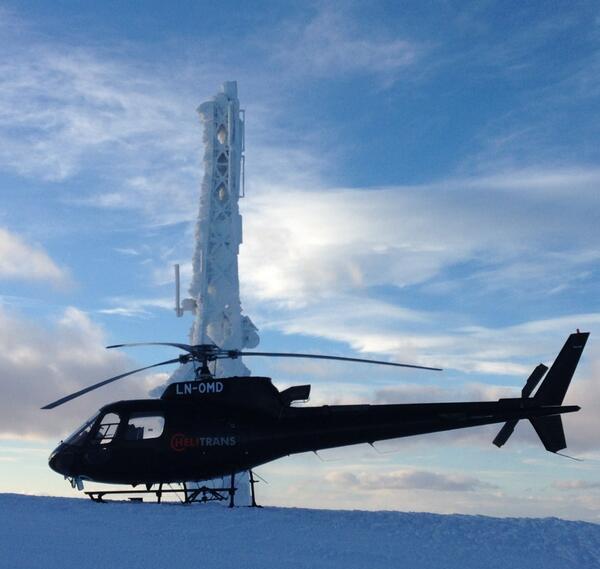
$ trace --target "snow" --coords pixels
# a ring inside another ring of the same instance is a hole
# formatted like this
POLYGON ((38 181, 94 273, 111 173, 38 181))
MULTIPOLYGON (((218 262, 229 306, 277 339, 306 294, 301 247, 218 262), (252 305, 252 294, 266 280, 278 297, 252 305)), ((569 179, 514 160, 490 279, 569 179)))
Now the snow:
POLYGON ((232 510, 215 505, 137 504, 122 502, 95 504, 88 500, 0 494, 0 567, 13 569, 125 567, 131 569, 240 568, 244 569, 282 567, 288 569, 325 567, 333 569, 376 569, 380 568, 427 569, 519 568, 536 569, 598 569, 600 565, 600 525, 552 518, 525 519, 415 513, 317 510, 285 508, 236 508, 232 510))

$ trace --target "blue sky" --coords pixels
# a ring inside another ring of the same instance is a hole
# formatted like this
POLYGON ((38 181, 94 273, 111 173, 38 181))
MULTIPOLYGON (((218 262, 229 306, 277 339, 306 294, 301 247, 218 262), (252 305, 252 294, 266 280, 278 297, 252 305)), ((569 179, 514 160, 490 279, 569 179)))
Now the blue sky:
POLYGON ((364 355, 445 367, 443 375, 310 362, 251 362, 254 374, 270 374, 278 385, 312 382, 314 403, 476 400, 515 394, 537 362, 550 362, 574 328, 593 332, 569 397, 584 410, 565 420, 570 453, 587 459, 580 463, 545 454, 528 424, 522 426, 502 451, 492 446, 493 428, 384 443, 379 450, 360 447, 286 459, 260 469, 271 485, 262 488, 265 503, 322 507, 384 508, 511 515, 557 515, 598 521, 600 515, 599 376, 600 144, 600 11, 595 3, 494 2, 452 3, 256 3, 139 3, 5 2, 0 10, 0 338, 3 396, 0 405, 0 490, 70 494, 62 480, 47 469, 46 458, 54 443, 105 402, 124 397, 142 397, 165 376, 142 376, 49 413, 37 408, 61 395, 132 367, 171 357, 171 352, 107 353, 102 347, 114 341, 185 340, 191 321, 173 317, 172 264, 179 261, 188 280, 202 165, 202 134, 195 107, 215 93, 223 81, 236 79, 246 116, 246 197, 241 201, 245 232, 240 261, 243 308, 260 328, 262 348, 364 355))

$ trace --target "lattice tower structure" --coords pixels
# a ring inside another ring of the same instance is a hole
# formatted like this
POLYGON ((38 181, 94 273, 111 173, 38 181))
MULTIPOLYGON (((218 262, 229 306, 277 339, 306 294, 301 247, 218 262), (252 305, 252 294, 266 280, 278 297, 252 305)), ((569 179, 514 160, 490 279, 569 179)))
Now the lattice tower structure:
MULTIPOLYGON (((199 213, 196 225, 192 280, 189 290, 190 298, 184 299, 181 306, 176 307, 177 316, 182 316, 185 311, 194 313, 194 321, 190 333, 191 344, 213 343, 224 349, 243 349, 256 347, 259 342, 257 329, 248 316, 242 314, 240 295, 238 264, 239 249, 242 242, 242 218, 239 211, 239 200, 243 195, 244 142, 244 114, 240 109, 236 82, 224 82, 220 91, 213 99, 200 105, 197 110, 204 128, 204 175, 201 188, 199 213)), ((250 375, 249 370, 240 358, 219 360, 214 369, 215 377, 243 376, 250 375)), ((245 474, 237 478, 236 504, 248 500, 248 478, 245 474)), ((188 363, 173 373, 168 382, 188 379, 194 375, 188 363)), ((222 485, 223 481, 217 480, 214 485, 222 485)))
MULTIPOLYGON (((248 316, 242 314, 239 285, 238 261, 239 249, 242 242, 242 218, 239 212, 244 146, 244 124, 239 105, 236 82, 226 82, 217 96, 199 106, 198 111, 204 126, 204 178, 202 184, 199 214, 196 230, 196 248, 193 260, 193 275, 189 293, 196 301, 196 316, 191 336, 193 343, 213 342, 224 349, 254 348, 259 342, 257 330, 248 316)), ((219 360, 216 370, 217 376, 249 375, 249 371, 240 360, 219 360)))

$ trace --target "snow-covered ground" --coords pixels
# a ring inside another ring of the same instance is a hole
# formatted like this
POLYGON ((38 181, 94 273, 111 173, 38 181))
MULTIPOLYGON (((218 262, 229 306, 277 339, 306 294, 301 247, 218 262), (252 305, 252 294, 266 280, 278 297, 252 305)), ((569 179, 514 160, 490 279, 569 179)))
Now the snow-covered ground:
POLYGON ((477 516, 390 512, 343 511, 274 508, 253 509, 243 508, 229 509, 214 505, 143 504, 121 503, 95 504, 88 500, 0 494, 0 567, 8 569, 122 568, 133 569, 235 568, 240 569, 281 567, 286 569, 323 567, 373 569, 382 568, 425 569, 519 568, 536 569, 600 569, 600 525, 554 519, 505 519, 477 516))

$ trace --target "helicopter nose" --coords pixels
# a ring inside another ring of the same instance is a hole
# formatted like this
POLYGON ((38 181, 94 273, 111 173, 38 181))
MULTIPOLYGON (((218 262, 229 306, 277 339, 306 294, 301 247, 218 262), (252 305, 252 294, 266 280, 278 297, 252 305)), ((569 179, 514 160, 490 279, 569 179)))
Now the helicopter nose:
POLYGON ((73 476, 73 468, 75 455, 72 450, 65 449, 63 445, 61 445, 49 456, 49 467, 56 472, 65 476, 73 476))

